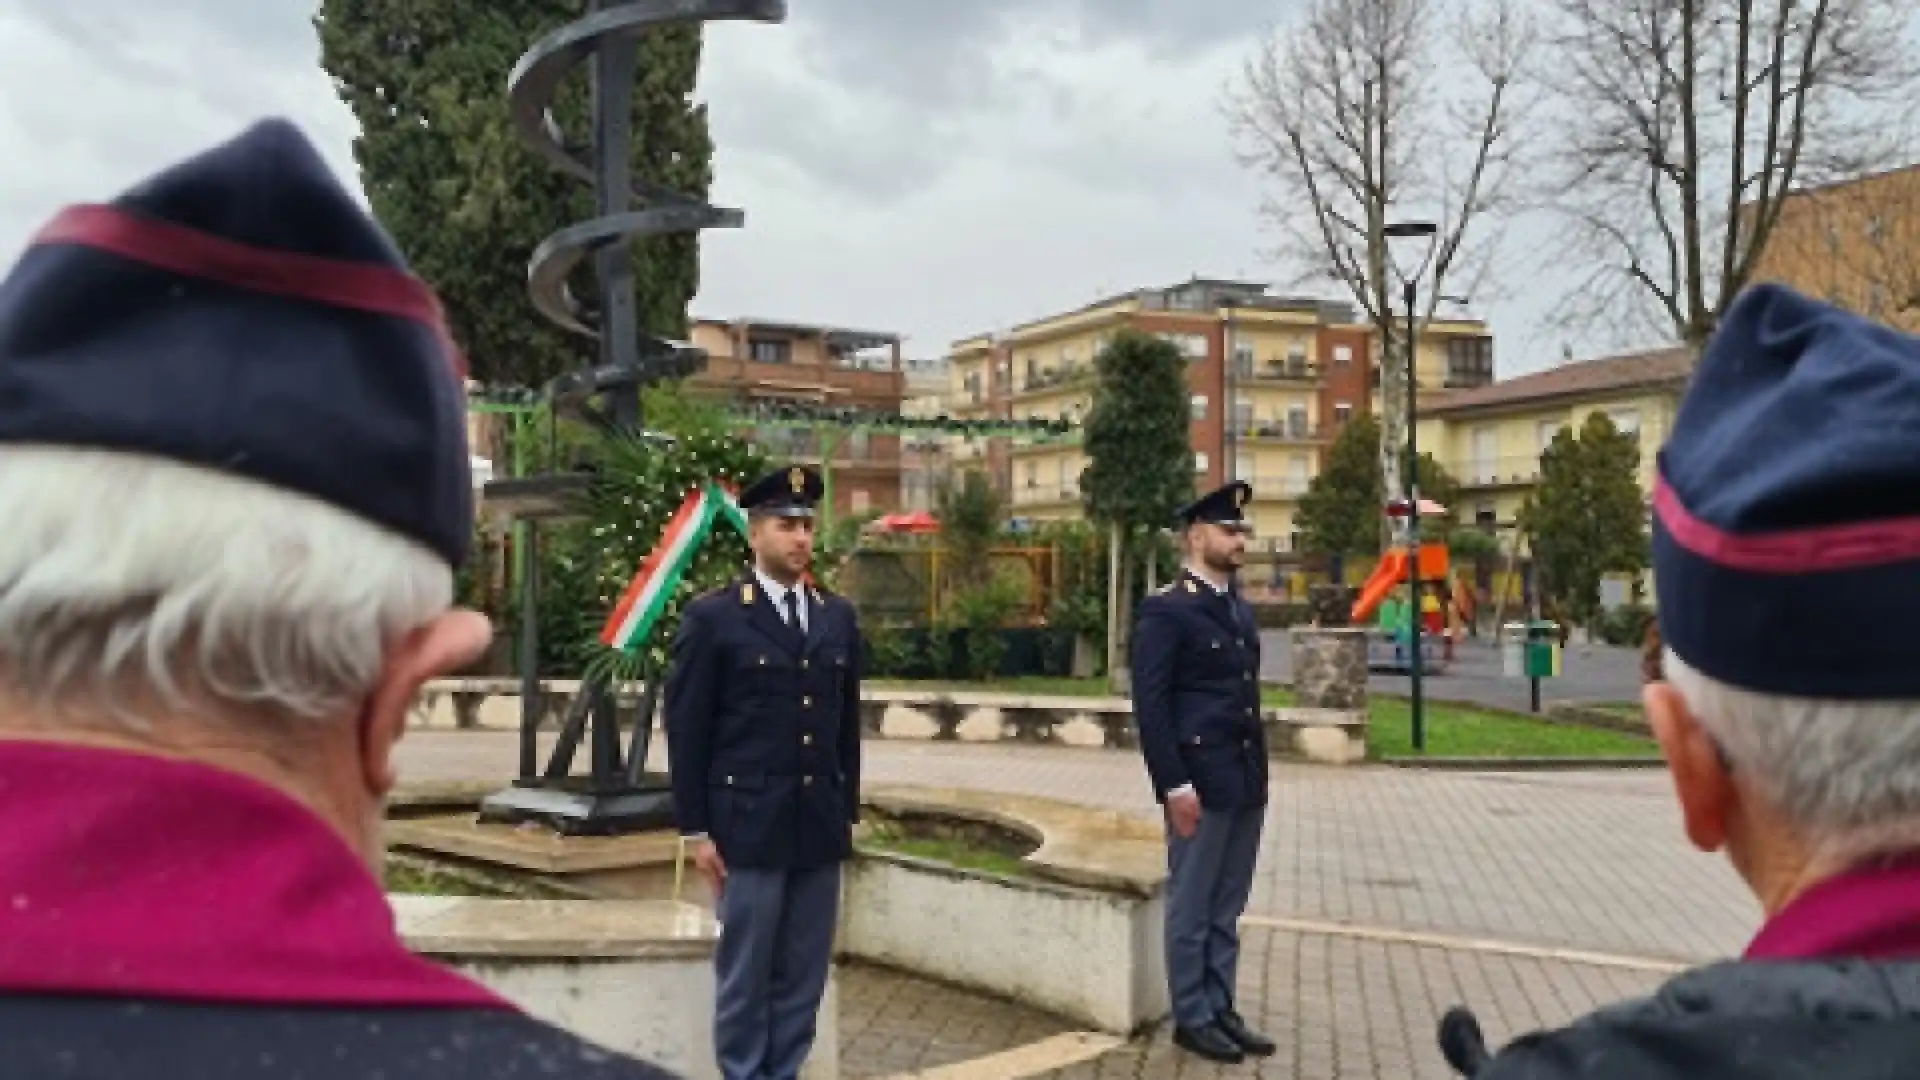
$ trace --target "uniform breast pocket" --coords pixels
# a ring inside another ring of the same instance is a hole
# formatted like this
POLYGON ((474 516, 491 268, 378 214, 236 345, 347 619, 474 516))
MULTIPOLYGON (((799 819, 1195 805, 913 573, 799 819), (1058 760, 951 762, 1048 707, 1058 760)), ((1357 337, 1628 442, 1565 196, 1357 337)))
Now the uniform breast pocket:
POLYGON ((763 688, 791 676, 792 662, 790 658, 770 648, 751 648, 736 654, 731 674, 737 686, 763 688))
POLYGON ((1215 676, 1236 671, 1244 664, 1244 658, 1237 642, 1232 638, 1217 633, 1196 638, 1187 651, 1186 660, 1193 673, 1201 677, 1215 676))

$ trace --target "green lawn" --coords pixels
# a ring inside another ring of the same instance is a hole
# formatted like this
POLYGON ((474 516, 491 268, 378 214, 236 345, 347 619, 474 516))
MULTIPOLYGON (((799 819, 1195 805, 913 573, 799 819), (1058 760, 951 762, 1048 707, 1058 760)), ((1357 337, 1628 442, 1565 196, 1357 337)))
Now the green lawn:
MULTIPOLYGON (((1586 757, 1657 756, 1657 749, 1650 740, 1612 731, 1556 723, 1453 704, 1428 702, 1424 708, 1426 755, 1445 757, 1586 757)), ((1109 693, 1104 679, 1043 678, 1031 677, 972 684, 919 680, 874 681, 870 686, 900 688, 963 687, 977 691, 1057 695, 1105 696, 1109 693)), ((1370 700, 1369 757, 1378 758, 1412 756, 1409 702, 1376 696, 1370 700)), ((1268 687, 1261 696, 1267 706, 1282 707, 1293 704, 1290 690, 1268 687)))
MULTIPOLYGON (((1427 702, 1423 710, 1426 755, 1441 757, 1658 757, 1657 747, 1651 740, 1613 731, 1531 719, 1445 703, 1427 702)), ((1404 700, 1377 698, 1370 700, 1369 755, 1374 758, 1413 757, 1410 704, 1404 700)))
POLYGON ((963 869, 975 870, 1007 877, 1022 877, 1028 875, 1028 869, 1018 856, 967 843, 958 839, 908 836, 893 825, 879 825, 870 830, 858 843, 863 850, 891 852, 941 863, 963 869))

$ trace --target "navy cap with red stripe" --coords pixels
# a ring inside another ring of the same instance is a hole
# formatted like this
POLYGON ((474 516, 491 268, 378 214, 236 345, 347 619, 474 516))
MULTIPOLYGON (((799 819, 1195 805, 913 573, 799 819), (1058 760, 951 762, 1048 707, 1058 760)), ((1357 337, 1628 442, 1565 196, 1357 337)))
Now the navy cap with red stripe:
POLYGON ((1920 636, 1902 630, 1902 613, 1920 610, 1920 340, 1775 284, 1749 288, 1730 307, 1701 357, 1660 458, 1653 503, 1653 555, 1661 637, 1691 667, 1728 684, 1762 692, 1816 698, 1863 699, 1920 698, 1920 636))
POLYGON ((463 405, 465 368, 432 290, 411 274, 399 252, 292 124, 274 118, 145 181, 110 204, 70 206, 45 226, 0 285, 0 443, 85 447, 159 456, 225 472, 317 498, 418 542, 457 567, 470 546, 474 503, 463 405))

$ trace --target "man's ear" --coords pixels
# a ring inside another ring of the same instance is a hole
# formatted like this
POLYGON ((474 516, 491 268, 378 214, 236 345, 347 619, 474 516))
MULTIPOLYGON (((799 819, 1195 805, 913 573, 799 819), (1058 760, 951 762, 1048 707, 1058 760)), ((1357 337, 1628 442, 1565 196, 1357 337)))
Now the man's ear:
POLYGON ((391 652, 377 684, 365 702, 360 720, 362 780, 374 794, 385 797, 397 781, 391 752, 403 734, 420 687, 427 681, 461 669, 483 654, 494 636, 488 619, 476 612, 462 609, 451 611, 408 634, 391 652))
POLYGON ((1653 682, 1643 688, 1643 705, 1648 721, 1667 761, 1689 840, 1703 852, 1718 851, 1726 842, 1728 825, 1737 795, 1729 765, 1717 743, 1690 712, 1682 697, 1669 683, 1653 682))

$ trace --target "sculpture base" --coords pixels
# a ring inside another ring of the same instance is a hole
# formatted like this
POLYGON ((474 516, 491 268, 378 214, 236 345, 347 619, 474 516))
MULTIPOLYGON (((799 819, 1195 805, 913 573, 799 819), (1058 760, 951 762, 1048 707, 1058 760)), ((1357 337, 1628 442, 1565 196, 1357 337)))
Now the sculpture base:
POLYGON ((612 835, 673 828, 674 819, 671 789, 664 776, 646 776, 639 785, 596 791, 591 776, 552 781, 542 779, 524 780, 483 800, 479 812, 479 821, 491 824, 540 823, 565 836, 612 835))

